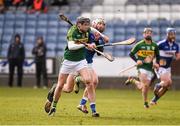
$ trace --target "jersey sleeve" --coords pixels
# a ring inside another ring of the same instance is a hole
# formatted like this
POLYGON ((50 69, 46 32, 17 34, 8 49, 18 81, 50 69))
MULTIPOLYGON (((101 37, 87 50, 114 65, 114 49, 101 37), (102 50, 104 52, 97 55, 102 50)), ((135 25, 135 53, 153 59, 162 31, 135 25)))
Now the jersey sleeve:
POLYGON ((179 53, 179 45, 177 43, 176 53, 179 53))
POLYGON ((160 57, 158 44, 157 46, 156 44, 155 48, 155 52, 156 62, 159 63, 160 57))
POLYGON ((159 50, 163 50, 164 46, 164 44, 165 40, 161 41, 160 40, 157 44, 159 50))
POLYGON ((67 40, 70 41, 75 41, 76 39, 76 34, 73 32, 75 32, 73 26, 69 29, 67 36, 67 40))
POLYGON ((139 43, 138 43, 131 49, 130 54, 133 55, 134 55, 138 52, 139 48, 139 43))
POLYGON ((93 33, 90 32, 89 35, 89 43, 95 43, 94 40, 95 42, 95 37, 93 33))
POLYGON ((139 49, 139 43, 137 43, 131 50, 129 55, 136 63, 138 59, 137 58, 136 52, 137 53, 139 49))

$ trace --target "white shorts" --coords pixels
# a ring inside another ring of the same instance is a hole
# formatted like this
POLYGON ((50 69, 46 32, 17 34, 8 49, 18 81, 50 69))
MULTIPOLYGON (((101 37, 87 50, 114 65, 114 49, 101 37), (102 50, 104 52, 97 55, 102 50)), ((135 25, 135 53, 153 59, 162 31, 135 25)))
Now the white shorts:
POLYGON ((88 69, 91 70, 93 69, 92 64, 93 63, 91 63, 86 64, 88 65, 88 69))
POLYGON ((147 75, 147 79, 150 80, 152 80, 153 76, 154 78, 154 73, 151 71, 149 71, 141 68, 138 70, 140 74, 141 73, 142 73, 147 75))
POLYGON ((75 62, 75 61, 64 60, 62 63, 62 65, 60 69, 60 73, 65 74, 75 74, 80 70, 84 68, 87 68, 87 63, 85 59, 80 61, 75 62))
POLYGON ((171 68, 170 67, 168 68, 159 67, 158 73, 160 76, 164 74, 165 74, 169 73, 167 74, 171 75, 171 68))
MULTIPOLYGON (((88 71, 89 70, 93 70, 92 63, 91 64, 87 64, 88 71)), ((80 74, 76 71, 69 74, 76 76, 80 74)))

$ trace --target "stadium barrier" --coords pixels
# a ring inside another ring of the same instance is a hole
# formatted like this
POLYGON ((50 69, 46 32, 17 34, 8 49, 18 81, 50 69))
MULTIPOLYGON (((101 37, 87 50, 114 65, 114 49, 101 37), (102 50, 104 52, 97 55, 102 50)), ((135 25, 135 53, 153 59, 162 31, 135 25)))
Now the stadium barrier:
MULTIPOLYGON (((129 57, 115 58, 115 61, 111 62, 110 63, 107 59, 100 57, 96 57, 94 60, 93 68, 94 68, 99 76, 99 83, 98 88, 117 88, 115 89, 122 88, 130 88, 134 89, 134 87, 130 86, 131 87, 127 87, 123 85, 124 81, 126 80, 128 76, 137 76, 137 73, 136 68, 131 69, 119 75, 119 72, 123 69, 133 65, 135 63, 129 57)), ((61 63, 62 57, 58 57, 56 58, 47 58, 48 83, 50 87, 54 81, 56 83, 59 70, 61 63)), ((35 70, 34 64, 32 58, 28 58, 25 62, 24 67, 24 71, 23 86, 31 87, 35 85, 35 74, 34 76, 35 70)), ((7 60, 2 58, 0 58, 0 86, 7 86, 8 78, 8 67, 7 60)), ((180 61, 177 61, 172 63, 173 84, 172 89, 176 90, 180 89, 180 84, 179 86, 180 78, 180 66, 178 65, 180 61)))

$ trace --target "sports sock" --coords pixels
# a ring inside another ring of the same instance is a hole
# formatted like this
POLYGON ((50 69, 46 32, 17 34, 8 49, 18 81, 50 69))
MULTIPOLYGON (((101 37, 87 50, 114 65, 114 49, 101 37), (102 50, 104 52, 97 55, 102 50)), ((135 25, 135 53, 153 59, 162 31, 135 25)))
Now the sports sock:
POLYGON ((80 105, 85 105, 88 99, 87 97, 83 97, 80 102, 80 105))
POLYGON ((152 100, 153 102, 157 102, 160 97, 159 97, 156 95, 155 95, 152 100))
POLYGON ((90 107, 92 111, 92 113, 95 113, 96 111, 96 104, 94 103, 90 103, 90 107))
POLYGON ((56 108, 57 104, 57 101, 53 101, 53 108, 56 108))
POLYGON ((80 76, 78 76, 75 78, 76 82, 82 82, 82 77, 80 76))
POLYGON ((148 107, 149 107, 148 102, 144 102, 144 105, 148 107))
POLYGON ((159 88, 159 90, 162 86, 161 87, 160 83, 157 83, 155 86, 155 88, 159 88))
POLYGON ((134 84, 135 84, 136 80, 133 78, 132 80, 131 78, 131 83, 134 84))

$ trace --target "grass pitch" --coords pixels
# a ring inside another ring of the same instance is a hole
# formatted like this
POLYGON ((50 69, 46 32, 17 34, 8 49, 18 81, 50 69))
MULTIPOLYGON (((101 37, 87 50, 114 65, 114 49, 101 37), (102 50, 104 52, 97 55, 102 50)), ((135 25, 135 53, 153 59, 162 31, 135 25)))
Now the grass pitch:
MULTIPOLYGON (((48 90, 41 89, 21 88, 8 88, 0 87, 0 125, 13 124, 20 125, 57 125, 55 124, 64 125, 117 125, 121 125, 125 124, 132 125, 142 125, 140 124, 148 125, 176 125, 180 124, 180 91, 170 91, 161 99, 157 106, 154 106, 149 109, 144 109, 140 91, 134 90, 111 90, 97 89, 97 110, 100 114, 101 118, 92 118, 90 113, 86 115, 77 110, 76 107, 79 103, 79 101, 82 96, 82 91, 78 94, 71 93, 67 94, 63 93, 57 107, 57 111, 55 117, 48 117, 44 110, 44 104, 46 100, 46 97, 48 90)), ((150 98, 154 95, 150 91, 149 98, 150 98)))

